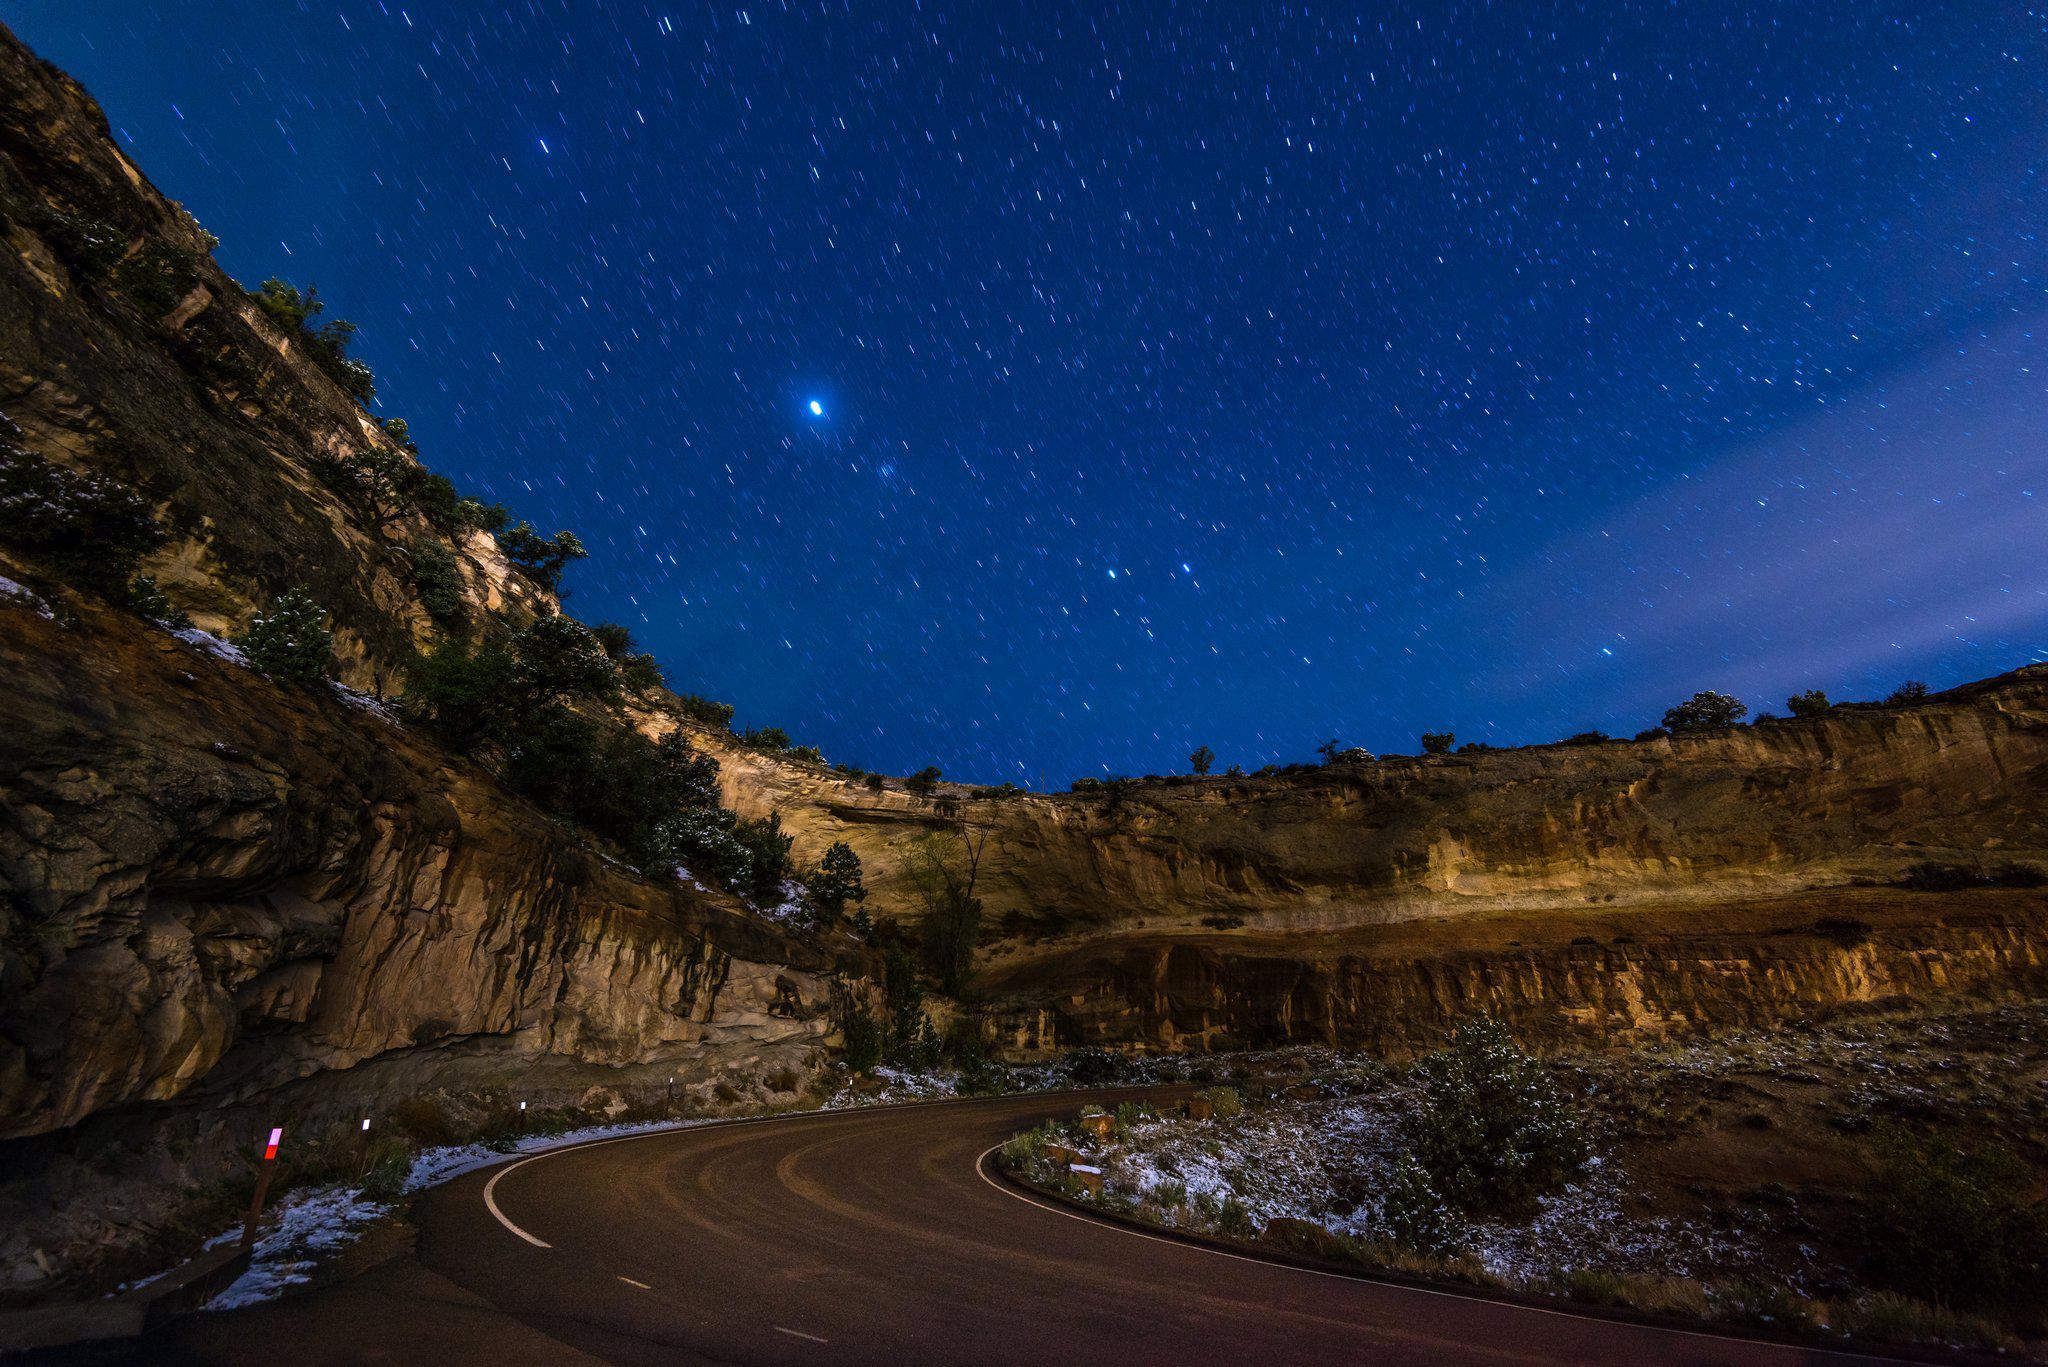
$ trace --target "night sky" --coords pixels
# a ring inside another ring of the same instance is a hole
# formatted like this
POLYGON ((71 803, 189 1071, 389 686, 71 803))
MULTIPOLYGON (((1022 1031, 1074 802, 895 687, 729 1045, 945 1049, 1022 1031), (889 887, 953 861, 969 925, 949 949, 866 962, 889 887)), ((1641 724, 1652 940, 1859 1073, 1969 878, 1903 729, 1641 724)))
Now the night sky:
POLYGON ((1425 728, 1501 743, 1646 727, 1676 698, 1712 686, 1779 713, 1795 689, 1865 699, 1913 676, 1940 687, 2048 657, 2048 191, 2048 19, 2021 5, 1649 3, 1380 6, 1167 4, 676 3, 0 0, 0 18, 95 92, 136 161, 222 239, 218 259, 242 281, 316 282, 433 466, 593 552, 567 579, 574 613, 632 625, 683 690, 703 691, 858 766, 1055 786, 1078 774, 1179 772, 1197 743, 1247 767, 1306 759, 1323 739, 1409 753, 1425 728))

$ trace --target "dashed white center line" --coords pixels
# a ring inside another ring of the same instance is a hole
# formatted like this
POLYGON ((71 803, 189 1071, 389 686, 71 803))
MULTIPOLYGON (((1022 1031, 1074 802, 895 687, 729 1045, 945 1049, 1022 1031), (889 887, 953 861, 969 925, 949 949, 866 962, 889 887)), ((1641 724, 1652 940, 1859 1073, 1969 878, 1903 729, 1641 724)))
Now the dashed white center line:
POLYGON ((776 1331, 783 1334, 821 1344, 828 1343, 828 1339, 812 1334, 779 1326, 772 1326, 776 1331))
POLYGON ((620 1274, 617 1279, 632 1286, 642 1289, 651 1290, 651 1285, 620 1274))

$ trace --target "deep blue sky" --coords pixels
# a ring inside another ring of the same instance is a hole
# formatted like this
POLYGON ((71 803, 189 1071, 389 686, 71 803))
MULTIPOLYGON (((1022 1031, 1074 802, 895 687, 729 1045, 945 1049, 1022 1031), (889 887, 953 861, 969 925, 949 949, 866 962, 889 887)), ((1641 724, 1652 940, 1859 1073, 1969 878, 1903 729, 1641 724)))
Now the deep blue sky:
POLYGON ((1422 728, 1502 743, 1648 725, 1677 696, 1715 686, 1777 711, 1793 689, 1867 698, 1910 676, 1941 686, 2048 657, 2048 191, 2048 24, 2014 4, 1403 4, 1359 20, 1343 5, 755 3, 0 0, 0 18, 93 90, 139 164, 222 238, 220 261, 241 279, 317 282, 434 466, 593 550, 569 578, 574 612, 632 624, 675 679, 853 763, 900 772, 931 762, 980 781, 1182 769, 1197 742, 1245 766, 1303 758, 1324 738, 1411 752, 1422 728))

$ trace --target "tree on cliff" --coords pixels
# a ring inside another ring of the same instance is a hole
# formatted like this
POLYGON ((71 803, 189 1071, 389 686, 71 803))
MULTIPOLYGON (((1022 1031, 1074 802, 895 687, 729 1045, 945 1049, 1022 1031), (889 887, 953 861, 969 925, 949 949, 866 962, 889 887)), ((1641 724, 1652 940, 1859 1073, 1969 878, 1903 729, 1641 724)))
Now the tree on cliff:
POLYGON ((1826 694, 1820 690, 1816 689, 1795 694, 1788 698, 1787 705, 1788 709, 1794 717, 1804 718, 1822 715, 1830 709, 1832 705, 1826 694))
POLYGON ((1424 753, 1434 755, 1442 755, 1450 752, 1455 740, 1454 733, 1448 731, 1435 733, 1423 733, 1419 739, 1424 753))
POLYGON ((594 633, 575 619, 559 613, 537 618, 514 638, 515 680, 524 694, 523 703, 530 709, 541 709, 571 698, 608 701, 617 696, 618 671, 594 633))
POLYGON ((1192 772, 1197 775, 1206 775, 1210 772, 1215 756, 1211 747, 1204 745, 1197 748, 1188 758, 1192 772))
POLYGON ((326 676, 332 655, 332 635, 324 624, 324 612, 303 587, 295 587, 276 600, 270 612, 257 617, 235 642, 254 667, 271 676, 296 683, 314 683, 326 676))
POLYGON ((932 833, 914 843, 904 871, 905 880, 921 913, 919 924, 920 944, 926 964, 947 995, 958 996, 972 977, 974 952, 979 941, 983 907, 975 892, 986 832, 969 840, 950 833, 932 833))
POLYGON ((942 777, 942 772, 938 766, 929 765, 904 779, 905 788, 921 797, 929 797, 942 777))
POLYGON ((829 924, 841 917, 848 903, 865 902, 867 895, 863 879, 863 866, 856 852, 843 841, 834 841, 827 847, 818 864, 804 879, 812 903, 822 921, 829 924))
POLYGON ((163 542, 164 534, 144 499, 115 481, 90 473, 72 471, 11 443, 0 441, 0 542, 31 554, 63 578, 120 602, 142 558, 163 542))
POLYGON ((1901 684, 1886 697, 1885 702, 1891 705, 1903 705, 1916 703, 1925 700, 1929 694, 1929 687, 1925 682, 1910 680, 1901 684))
POLYGON ((578 538, 571 532, 559 531, 551 538, 542 538, 527 521, 523 520, 498 536, 500 548, 512 562, 549 591, 557 591, 561 575, 567 564, 587 557, 587 552, 578 538))
POLYGON ((366 405, 375 394, 374 376, 368 366, 347 354, 357 328, 353 323, 337 319, 315 326, 314 321, 324 310, 324 302, 319 299, 316 286, 310 286, 303 292, 281 279, 267 279, 253 300, 261 311, 298 340, 311 360, 356 402, 366 405))
POLYGON ((1663 714, 1662 725, 1672 733, 1695 732, 1734 725, 1748 714, 1747 706, 1734 697, 1710 690, 1697 693, 1684 702, 1669 709, 1663 714))

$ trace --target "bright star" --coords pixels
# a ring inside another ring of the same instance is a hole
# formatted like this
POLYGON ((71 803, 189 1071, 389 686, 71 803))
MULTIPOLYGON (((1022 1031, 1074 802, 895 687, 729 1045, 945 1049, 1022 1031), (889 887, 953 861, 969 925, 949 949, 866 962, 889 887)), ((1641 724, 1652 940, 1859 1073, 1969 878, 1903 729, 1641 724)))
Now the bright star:
POLYGON ((824 411, 823 406, 821 401, 817 399, 811 399, 808 404, 809 411, 815 417, 821 417, 824 411))

